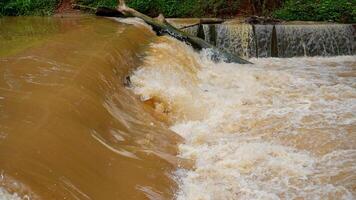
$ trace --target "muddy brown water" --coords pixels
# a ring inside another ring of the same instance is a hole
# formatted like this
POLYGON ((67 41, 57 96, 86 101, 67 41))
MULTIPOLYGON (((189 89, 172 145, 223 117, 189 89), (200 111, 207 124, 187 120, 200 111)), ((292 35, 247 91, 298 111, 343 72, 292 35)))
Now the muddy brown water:
MULTIPOLYGON (((356 61, 355 55, 326 57, 270 58, 249 58, 255 64, 245 65, 211 62, 209 49, 197 52, 187 45, 167 36, 157 37, 145 23, 136 19, 105 19, 92 17, 78 16, 58 18, 43 18, 33 17, 0 19, 0 199, 10 200, 43 199, 115 200, 120 199, 235 200, 307 200, 312 199, 353 200, 356 194, 356 61)), ((236 34, 234 38, 246 37, 246 34, 236 34)), ((343 45, 353 45, 348 39, 343 45)))
POLYGON ((150 196, 159 199, 171 199, 176 186, 169 173, 175 168, 176 143, 181 140, 161 122, 156 120, 150 107, 146 106, 134 95, 123 86, 125 76, 139 64, 140 53, 155 36, 149 31, 110 20, 90 17, 47 18, 28 17, 24 18, 0 18, 0 169, 1 175, 0 184, 10 192, 15 192, 22 196, 28 196, 34 199, 146 199, 150 196))

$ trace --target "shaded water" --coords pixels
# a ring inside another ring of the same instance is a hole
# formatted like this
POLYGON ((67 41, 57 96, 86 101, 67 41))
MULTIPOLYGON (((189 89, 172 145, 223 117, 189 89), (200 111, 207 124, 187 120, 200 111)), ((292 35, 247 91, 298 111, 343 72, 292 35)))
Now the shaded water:
MULTIPOLYGON (((12 18, 2 18, 0 32, 4 39, 0 40, 0 169, 0 198, 9 199, 118 199, 177 199, 181 200, 268 199, 353 199, 356 194, 356 137, 355 133, 356 93, 356 58, 352 56, 300 58, 275 58, 253 59, 254 65, 214 63, 207 59, 208 50, 198 54, 190 47, 169 37, 156 37, 145 24, 132 19, 116 22, 105 19, 83 18, 27 18, 27 24, 12 18), (33 24, 42 24, 39 32, 33 32, 33 24), (17 49, 6 51, 3 44, 17 49)), ((258 27, 263 35, 269 35, 269 28, 258 27)), ((220 33, 234 32, 225 28, 219 29, 220 33)), ((205 27, 202 32, 214 33, 205 27)), ((242 30, 252 31, 248 26, 242 30)), ((249 42, 238 40, 248 46, 249 42)), ((269 41, 264 41, 266 50, 269 41)))

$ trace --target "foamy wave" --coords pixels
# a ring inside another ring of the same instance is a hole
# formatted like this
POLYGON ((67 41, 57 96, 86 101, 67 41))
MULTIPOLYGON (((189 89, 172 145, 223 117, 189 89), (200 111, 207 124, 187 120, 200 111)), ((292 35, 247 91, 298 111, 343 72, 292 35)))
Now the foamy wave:
POLYGON ((4 189, 2 188, 0 188, 0 200, 21 200, 23 199, 19 197, 16 193, 12 194, 11 194, 4 189))
POLYGON ((194 53, 190 47, 168 38, 164 38, 152 44, 144 63, 132 76, 133 91, 144 100, 154 99, 156 110, 167 114, 174 122, 171 129, 185 138, 185 143, 180 145, 180 157, 196 161, 194 170, 177 170, 180 187, 177 200, 227 199, 352 199, 355 186, 354 181, 356 169, 354 126, 356 117, 355 65, 356 61, 355 57, 349 56, 330 58, 295 58, 285 59, 273 58, 252 60, 256 65, 244 65, 220 63, 216 64, 205 58, 207 51, 200 55, 194 53))

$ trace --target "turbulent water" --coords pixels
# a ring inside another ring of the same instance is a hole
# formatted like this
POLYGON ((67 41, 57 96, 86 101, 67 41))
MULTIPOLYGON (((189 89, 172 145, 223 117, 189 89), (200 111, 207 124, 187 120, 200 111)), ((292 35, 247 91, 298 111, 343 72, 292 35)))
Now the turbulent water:
POLYGON ((253 65, 214 63, 208 59, 209 50, 197 53, 189 46, 169 37, 156 37, 145 24, 136 20, 125 20, 120 23, 103 19, 81 18, 77 19, 33 19, 24 24, 12 19, 0 21, 11 33, 1 29, 2 38, 7 38, 5 45, 15 44, 16 48, 10 52, 0 51, 0 144, 0 199, 166 199, 189 200, 270 199, 354 199, 356 194, 356 56, 251 59, 253 65), (34 33, 32 24, 43 24, 42 33, 34 33), (29 41, 24 45, 19 45, 24 37, 29 41))
POLYGON ((254 65, 242 65, 221 63, 216 64, 206 59, 204 54, 197 54, 187 46, 169 38, 161 38, 159 42, 152 44, 144 63, 132 76, 133 91, 145 101, 153 99, 156 110, 168 115, 172 121, 170 128, 186 140, 179 147, 181 157, 195 162, 194 168, 189 170, 181 169, 175 172, 180 184, 177 200, 194 199, 354 199, 356 184, 356 137, 355 133, 356 91, 356 58, 351 56, 327 58, 253 59, 254 65))

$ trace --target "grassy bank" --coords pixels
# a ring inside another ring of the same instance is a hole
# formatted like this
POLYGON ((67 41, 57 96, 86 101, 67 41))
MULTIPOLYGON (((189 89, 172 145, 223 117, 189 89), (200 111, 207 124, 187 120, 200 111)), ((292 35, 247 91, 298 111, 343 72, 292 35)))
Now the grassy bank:
MULTIPOLYGON (((167 17, 232 17, 239 13, 248 9, 253 12, 253 10, 259 10, 259 13, 266 16, 271 16, 288 21, 292 20, 315 21, 326 21, 356 23, 356 0, 127 0, 128 5, 144 13, 155 16, 162 12, 167 17), (279 6, 280 7, 275 8, 277 1, 279 6)), ((115 7, 117 0, 78 0, 78 3, 94 7, 102 6, 115 7)))
MULTIPOLYGON (((239 6, 240 1, 222 0, 127 0, 127 5, 143 13, 145 13, 151 16, 156 16, 160 13, 162 13, 167 17, 197 17, 208 16, 212 17, 223 16, 234 16, 239 6)), ((101 6, 114 7, 117 5, 117 0, 78 0, 79 4, 95 7, 101 6)))
POLYGON ((25 15, 49 15, 53 14, 56 8, 59 1, 57 0, 0 0, 0 15, 14 16, 25 15))
MULTIPOLYGON (((356 23, 356 0, 127 0, 127 5, 151 16, 156 16, 161 12, 167 17, 233 17, 239 14, 257 14, 274 17, 285 20, 326 21, 356 23)), ((0 15, 50 15, 54 12, 59 0, 0 0, 0 15)), ((117 0, 76 0, 76 3, 92 7, 104 6, 114 8, 117 4, 117 0)))

